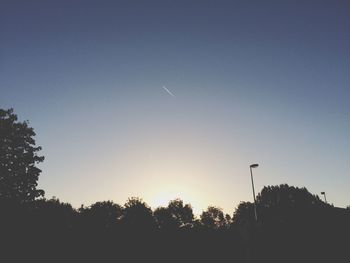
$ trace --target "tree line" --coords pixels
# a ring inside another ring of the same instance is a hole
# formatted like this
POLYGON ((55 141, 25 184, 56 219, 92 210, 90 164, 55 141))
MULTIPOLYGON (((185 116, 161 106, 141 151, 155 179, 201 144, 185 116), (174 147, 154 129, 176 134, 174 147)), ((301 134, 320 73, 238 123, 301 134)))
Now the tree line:
MULTIPOLYGON (((350 236, 350 209, 340 209, 324 202, 316 195, 310 193, 307 189, 287 185, 265 186, 256 197, 257 221, 254 215, 254 204, 250 202, 240 202, 232 215, 226 214, 219 207, 211 206, 196 217, 190 204, 186 204, 180 199, 171 200, 167 206, 152 210, 141 198, 133 197, 128 199, 124 205, 120 205, 110 200, 98 202, 75 209, 68 203, 61 202, 58 198, 46 199, 44 191, 36 187, 41 170, 36 166, 45 159, 39 155, 41 147, 36 145, 34 130, 27 121, 20 122, 12 109, 4 110, 0 108, 0 228, 7 252, 21 250, 26 251, 27 255, 45 255, 49 251, 57 254, 57 250, 63 251, 56 256, 73 255, 77 261, 90 259, 95 256, 97 261, 118 251, 119 258, 131 262, 147 261, 208 262, 226 261, 230 257, 235 262, 326 262, 329 258, 333 260, 338 256, 343 256, 346 250, 341 240, 350 236), (39 243, 42 249, 36 250, 39 243)), ((19 253, 12 253, 12 258, 19 253)))

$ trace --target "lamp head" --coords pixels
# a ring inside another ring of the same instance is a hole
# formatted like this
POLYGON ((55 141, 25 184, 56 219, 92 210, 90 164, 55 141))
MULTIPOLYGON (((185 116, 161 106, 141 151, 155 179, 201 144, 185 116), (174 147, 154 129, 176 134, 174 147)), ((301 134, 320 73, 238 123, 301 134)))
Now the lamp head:
POLYGON ((252 164, 251 163, 250 168, 256 168, 260 165, 256 164, 252 164))

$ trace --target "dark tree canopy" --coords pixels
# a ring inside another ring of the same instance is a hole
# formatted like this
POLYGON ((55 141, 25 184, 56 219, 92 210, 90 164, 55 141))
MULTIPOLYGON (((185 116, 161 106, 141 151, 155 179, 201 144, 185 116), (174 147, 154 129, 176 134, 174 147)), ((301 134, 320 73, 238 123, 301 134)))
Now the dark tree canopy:
POLYGON ((305 187, 301 188, 296 187, 285 184, 283 184, 276 186, 266 186, 262 189, 261 193, 258 194, 257 198, 257 202, 261 207, 268 208, 282 207, 287 208, 293 208, 307 206, 312 206, 317 205, 322 203, 318 196, 311 194, 305 187))
POLYGON ((90 227, 105 228, 109 228, 115 226, 120 218, 122 214, 122 207, 119 205, 111 201, 103 201, 101 202, 97 202, 93 204, 89 207, 84 207, 82 206, 79 210, 81 216, 84 223, 86 223, 90 227))
MULTIPOLYGON (((323 206, 327 206, 327 204, 323 203, 318 196, 310 193, 305 187, 301 188, 296 187, 285 184, 273 186, 265 186, 257 196, 256 201, 258 216, 258 220, 261 222, 284 222, 287 220, 294 220, 297 218, 301 218, 305 219, 317 209, 323 206)), ((254 204, 249 202, 241 202, 234 213, 234 222, 239 223, 254 223, 254 204)))
POLYGON ((77 213, 75 209, 68 203, 62 203, 58 198, 52 197, 54 198, 48 199, 42 198, 38 199, 33 202, 29 203, 29 207, 32 215, 32 221, 35 222, 36 227, 44 228, 47 230, 57 230, 65 228, 72 228, 74 223, 75 218, 77 213))
POLYGON ((324 202, 304 188, 293 187, 286 184, 275 186, 265 186, 256 198, 256 204, 249 202, 241 202, 235 211, 232 218, 217 207, 211 205, 199 217, 195 217, 190 204, 184 204, 180 198, 170 201, 167 207, 160 207, 153 211, 141 198, 130 198, 123 207, 111 201, 97 202, 87 208, 83 206, 77 210, 68 203, 60 202, 58 198, 46 199, 37 197, 44 196, 44 191, 37 189, 37 182, 41 171, 35 166, 45 158, 37 155, 41 148, 35 144, 33 128, 29 127, 27 122, 19 122, 12 109, 6 110, 0 109, 0 215, 1 251, 1 259, 11 258, 13 262, 27 261, 34 256, 39 260, 41 256, 50 260, 53 254, 56 260, 64 261, 68 258, 78 262, 85 261, 109 262, 111 257, 123 262, 166 262, 170 260, 176 262, 224 262, 228 261, 245 262, 343 262, 339 259, 348 258, 346 241, 350 235, 350 205, 345 209, 335 207, 324 202), (16 255, 24 255, 23 259, 15 260, 16 255), (254 215, 257 210, 257 221, 254 215))
POLYGON ((38 153, 41 149, 41 146, 36 146, 34 138, 35 134, 33 128, 29 127, 27 121, 19 122, 16 114, 13 113, 13 109, 6 110, 0 109, 0 199, 22 202, 32 201, 36 198, 44 195, 44 191, 37 189, 37 183, 41 170, 35 166, 44 160, 44 156, 39 156, 38 153))
POLYGON ((186 204, 184 205, 182 199, 177 199, 170 201, 167 207, 160 207, 155 210, 154 213, 159 228, 164 229, 176 229, 176 228, 189 226, 192 224, 194 217, 193 210, 190 204, 186 204))
POLYGON ((203 211, 200 217, 201 222, 204 227, 211 229, 220 229, 228 227, 230 223, 230 218, 229 216, 225 216, 221 208, 216 207, 212 206, 209 206, 206 211, 203 211))
POLYGON ((233 215, 233 222, 236 223, 240 224, 251 223, 255 220, 254 217, 254 204, 249 202, 240 202, 233 215))
POLYGON ((153 229, 156 227, 156 223, 154 218, 152 209, 140 198, 134 197, 128 199, 128 200, 124 206, 123 213, 121 220, 124 225, 125 226, 129 228, 140 229, 148 230, 149 229, 153 229))
POLYGON ((180 199, 177 199, 170 201, 168 205, 168 209, 170 212, 172 216, 176 221, 179 227, 180 226, 184 226, 191 223, 194 218, 193 210, 190 204, 186 204, 184 205, 182 200, 180 199))

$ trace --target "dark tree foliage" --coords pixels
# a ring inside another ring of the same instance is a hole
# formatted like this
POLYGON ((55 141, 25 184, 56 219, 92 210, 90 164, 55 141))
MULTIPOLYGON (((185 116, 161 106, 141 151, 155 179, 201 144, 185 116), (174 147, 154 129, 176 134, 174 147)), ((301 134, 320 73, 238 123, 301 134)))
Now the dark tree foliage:
MULTIPOLYGON (((283 222, 287 220, 295 220, 296 218, 307 219, 307 215, 315 214, 315 211, 321 206, 328 206, 324 203, 323 203, 317 195, 313 195, 305 188, 300 188, 284 184, 276 186, 265 186, 257 196, 256 200, 258 219, 259 222, 270 223, 283 222)), ((236 209, 234 213, 233 219, 235 223, 240 223, 247 224, 245 223, 253 224, 255 220, 254 215, 254 204, 249 202, 241 202, 236 209)))
POLYGON ((321 206, 328 206, 320 200, 320 198, 316 195, 311 194, 305 187, 301 188, 290 186, 286 184, 284 184, 277 186, 265 186, 257 196, 257 209, 260 220, 272 223, 273 222, 282 222, 296 220, 312 220, 321 206))
POLYGON ((300 207, 320 205, 322 202, 319 197, 310 193, 305 187, 301 188, 290 186, 286 184, 284 184, 277 186, 265 186, 262 190, 257 196, 256 200, 260 207, 268 208, 279 207, 289 207, 291 208, 296 207, 300 207))
POLYGON ((236 223, 240 224, 247 223, 247 222, 251 223, 255 220, 254 217, 254 204, 249 202, 240 202, 233 215, 233 222, 236 223))
POLYGON ((32 201, 36 198, 44 195, 44 191, 37 189, 37 182, 41 170, 35 166, 44 160, 44 156, 39 156, 38 153, 41 149, 41 146, 36 146, 34 138, 35 134, 33 128, 29 127, 27 122, 19 122, 16 114, 13 113, 13 109, 6 110, 0 109, 0 199, 14 201, 23 203, 24 202, 32 201))
POLYGON ((154 214, 155 219, 157 223, 158 228, 165 230, 173 230, 177 228, 178 226, 177 221, 175 220, 170 212, 167 207, 159 207, 155 209, 154 214))
POLYGON ((122 262, 265 262, 273 263, 293 262, 348 262, 348 243, 343 241, 350 237, 350 207, 343 209, 324 203, 319 197, 308 192, 306 188, 301 188, 285 185, 264 187, 256 197, 257 222, 254 215, 254 204, 249 202, 241 202, 235 211, 232 219, 219 208, 210 205, 197 219, 193 214, 192 206, 179 199, 171 200, 167 207, 161 207, 153 211, 141 198, 130 198, 123 207, 110 201, 97 202, 90 206, 75 210, 70 204, 61 202, 56 198, 48 199, 36 197, 43 196, 44 192, 36 188, 40 170, 35 166, 44 159, 37 155, 41 148, 35 145, 34 132, 27 122, 17 122, 17 116, 11 110, 0 110, 0 234, 1 262, 52 261, 93 262, 111 262, 116 260, 122 262))
MULTIPOLYGON (((185 205, 178 199, 171 201, 167 207, 157 208, 153 214, 150 207, 139 198, 130 198, 123 208, 111 201, 98 202, 88 207, 82 207, 77 211, 69 204, 61 202, 57 199, 37 199, 32 202, 16 203, 16 212, 9 215, 8 211, 1 209, 0 226, 3 239, 6 243, 6 248, 2 252, 15 248, 10 254, 11 258, 17 255, 25 255, 22 261, 28 259, 28 254, 37 251, 49 258, 54 255, 62 261, 70 257, 78 262, 85 261, 108 262, 117 256, 119 260, 127 262, 163 262, 171 257, 171 261, 182 262, 226 262, 228 258, 235 262, 330 262, 328 256, 338 259, 345 255, 346 245, 342 240, 350 235, 350 215, 346 209, 337 208, 313 201, 319 199, 300 190, 306 198, 295 208, 295 201, 276 203, 269 201, 270 193, 273 199, 280 186, 265 188, 274 190, 260 193, 263 198, 258 200, 259 222, 255 222, 253 203, 241 202, 233 215, 233 220, 218 207, 210 207, 202 213, 199 219, 194 217, 190 205, 185 205), (294 220, 292 214, 297 214, 302 220, 294 220), (267 200, 268 205, 262 206, 262 200, 267 200), (287 214, 292 220, 283 220, 287 214), (172 231, 159 231, 156 227, 158 223, 158 228, 172 231), (191 228, 183 228, 190 224, 191 228)), ((282 193, 288 189, 283 185, 282 193)), ((297 188, 289 187, 292 192, 297 188)), ((288 198, 294 200, 293 194, 288 198)))
POLYGON ((81 221, 83 224, 93 228, 110 228, 116 226, 122 215, 122 207, 119 205, 111 201, 103 201, 101 202, 97 202, 93 204, 89 207, 82 206, 79 210, 81 221))
POLYGON ((193 210, 190 204, 186 204, 184 205, 182 200, 180 199, 176 199, 171 201, 170 201, 168 205, 168 209, 177 222, 180 227, 186 226, 191 224, 194 218, 193 210))
POLYGON ((221 208, 220 208, 213 206, 209 206, 205 212, 204 210, 200 216, 200 219, 203 226, 210 229, 224 229, 229 227, 231 221, 229 216, 227 215, 225 216, 221 208))
POLYGON ((31 223, 36 226, 42 228, 44 227, 49 230, 70 229, 74 227, 77 215, 77 211, 68 203, 59 202, 61 201, 54 197, 51 199, 46 199, 44 198, 35 200, 34 202, 28 203, 27 207, 30 211, 30 215, 31 223))
POLYGON ((176 199, 171 201, 170 201, 167 207, 161 207, 157 208, 154 212, 154 216, 157 222, 159 228, 169 230, 178 228, 183 227, 187 227, 191 229, 194 217, 193 210, 190 204, 186 204, 184 205, 182 199, 176 199))
POLYGON ((156 223, 154 218, 152 209, 140 198, 133 197, 128 199, 124 206, 123 213, 121 220, 124 226, 130 229, 141 230, 139 229, 147 230, 151 230, 156 228, 156 223))

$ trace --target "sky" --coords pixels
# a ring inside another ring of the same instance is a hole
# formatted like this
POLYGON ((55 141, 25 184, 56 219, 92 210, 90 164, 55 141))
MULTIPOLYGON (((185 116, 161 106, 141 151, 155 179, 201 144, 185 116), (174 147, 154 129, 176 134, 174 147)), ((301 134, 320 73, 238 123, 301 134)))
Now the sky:
POLYGON ((104 200, 111 200, 123 205, 129 197, 140 196, 152 207, 164 205, 171 199, 179 197, 192 204, 197 215, 209 205, 216 205, 231 215, 240 201, 253 201, 249 170, 249 165, 256 162, 260 165, 254 172, 256 192, 260 192, 264 185, 287 184, 306 188, 315 195, 325 190, 329 202, 340 207, 350 206, 350 105, 350 5, 348 1, 206 1, 81 1, 53 0, 31 1, 1 0, 0 8, 0 108, 13 108, 21 120, 28 120, 36 132, 36 142, 43 147, 44 163, 40 164, 39 188, 44 189, 48 198, 54 196, 77 207, 104 200))

